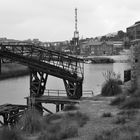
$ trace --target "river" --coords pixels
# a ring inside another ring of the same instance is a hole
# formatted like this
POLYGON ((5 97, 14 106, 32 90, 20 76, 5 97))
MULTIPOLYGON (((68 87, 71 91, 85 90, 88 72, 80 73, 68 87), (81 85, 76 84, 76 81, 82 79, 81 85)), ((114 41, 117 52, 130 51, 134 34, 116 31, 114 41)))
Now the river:
MULTIPOLYGON (((84 75, 83 90, 93 90, 96 96, 96 94, 100 93, 100 91, 101 87, 105 80, 104 81, 103 73, 107 71, 114 71, 120 74, 121 74, 121 78, 123 81, 123 73, 124 69, 130 68, 130 65, 126 63, 115 63, 113 64, 85 64, 84 67, 84 75)), ((24 97, 29 96, 29 76, 25 76, 23 77, 22 77, 10 79, 0 81, 0 104, 10 103, 19 104, 26 104, 26 99, 25 101, 24 97)), ((47 83, 46 88, 51 89, 64 89, 64 85, 62 80, 51 76, 49 76, 48 79, 47 83)))

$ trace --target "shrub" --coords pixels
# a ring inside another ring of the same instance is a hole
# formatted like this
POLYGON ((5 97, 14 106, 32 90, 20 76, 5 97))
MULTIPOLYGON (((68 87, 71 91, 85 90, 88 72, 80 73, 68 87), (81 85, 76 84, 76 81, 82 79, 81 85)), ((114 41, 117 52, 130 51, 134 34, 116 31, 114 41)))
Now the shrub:
POLYGON ((103 112, 102 117, 112 117, 112 114, 109 112, 105 113, 104 114, 103 112))
POLYGON ((23 139, 19 131, 15 129, 11 129, 7 127, 3 127, 5 128, 1 128, 0 135, 0 140, 23 140, 23 139))
POLYGON ((111 71, 106 71, 108 72, 103 73, 104 79, 105 77, 105 82, 102 87, 101 91, 101 95, 106 96, 112 96, 117 95, 123 92, 122 91, 122 90, 120 86, 121 82, 120 75, 119 74, 115 74, 115 73, 111 71))
POLYGON ((114 79, 110 79, 106 81, 101 90, 101 95, 106 96, 112 96, 117 95, 121 93, 122 93, 122 89, 121 89, 120 85, 118 85, 117 81, 114 79))
POLYGON ((39 113, 34 109, 29 109, 31 110, 27 110, 23 115, 19 121, 17 125, 17 128, 22 130, 24 132, 28 134, 29 132, 29 134, 33 134, 41 131, 42 130, 44 125, 43 124, 42 119, 39 113))
POLYGON ((126 97, 125 95, 121 95, 117 97, 111 101, 110 105, 119 105, 125 101, 126 97))

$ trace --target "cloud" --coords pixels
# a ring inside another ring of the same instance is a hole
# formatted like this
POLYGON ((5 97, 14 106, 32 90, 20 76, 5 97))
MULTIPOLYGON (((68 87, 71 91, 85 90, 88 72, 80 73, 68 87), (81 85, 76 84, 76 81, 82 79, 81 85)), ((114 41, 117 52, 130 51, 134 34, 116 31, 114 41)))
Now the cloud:
POLYGON ((100 0, 96 1, 92 0, 0 0, 0 35, 1 37, 5 36, 9 38, 25 39, 28 38, 38 38, 45 41, 46 40, 50 41, 61 40, 71 39, 73 35, 74 29, 74 8, 77 7, 78 9, 78 29, 80 33, 80 36, 90 37, 94 37, 94 36, 106 34, 110 32, 114 32, 120 30, 124 30, 138 20, 139 20, 140 16, 139 17, 140 9, 139 10, 140 0, 100 0))

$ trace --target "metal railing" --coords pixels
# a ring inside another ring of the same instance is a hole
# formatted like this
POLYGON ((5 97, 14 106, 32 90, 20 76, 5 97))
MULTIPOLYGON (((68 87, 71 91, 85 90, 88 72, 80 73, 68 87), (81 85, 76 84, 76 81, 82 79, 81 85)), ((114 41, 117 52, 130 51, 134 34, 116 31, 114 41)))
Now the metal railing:
MULTIPOLYGON (((45 95, 50 96, 59 96, 59 97, 63 96, 67 96, 66 90, 50 89, 46 89, 44 93, 45 95)), ((91 90, 84 90, 83 93, 83 97, 93 97, 94 96, 94 92, 91 90)))

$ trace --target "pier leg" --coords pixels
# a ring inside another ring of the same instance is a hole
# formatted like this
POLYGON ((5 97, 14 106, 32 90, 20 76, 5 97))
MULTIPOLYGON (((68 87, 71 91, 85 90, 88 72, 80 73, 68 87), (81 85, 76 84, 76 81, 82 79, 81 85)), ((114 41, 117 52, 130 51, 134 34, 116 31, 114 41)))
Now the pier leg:
POLYGON ((64 104, 61 104, 61 110, 65 109, 64 108, 64 104))
POLYGON ((30 98, 31 98, 33 99, 34 97, 34 104, 31 99, 31 103, 30 104, 36 108, 34 109, 37 109, 42 115, 43 113, 42 104, 40 103, 36 103, 35 98, 37 97, 41 97, 44 93, 45 88, 48 76, 48 74, 38 71, 34 70, 35 69, 30 68, 30 98))
POLYGON ((0 60, 0 75, 2 71, 1 68, 1 58, 0 60))
POLYGON ((56 104, 56 112, 59 112, 59 104, 56 104))
POLYGON ((67 96, 71 99, 80 99, 82 95, 82 81, 80 82, 74 82, 67 80, 63 79, 65 87, 67 94, 67 96))

